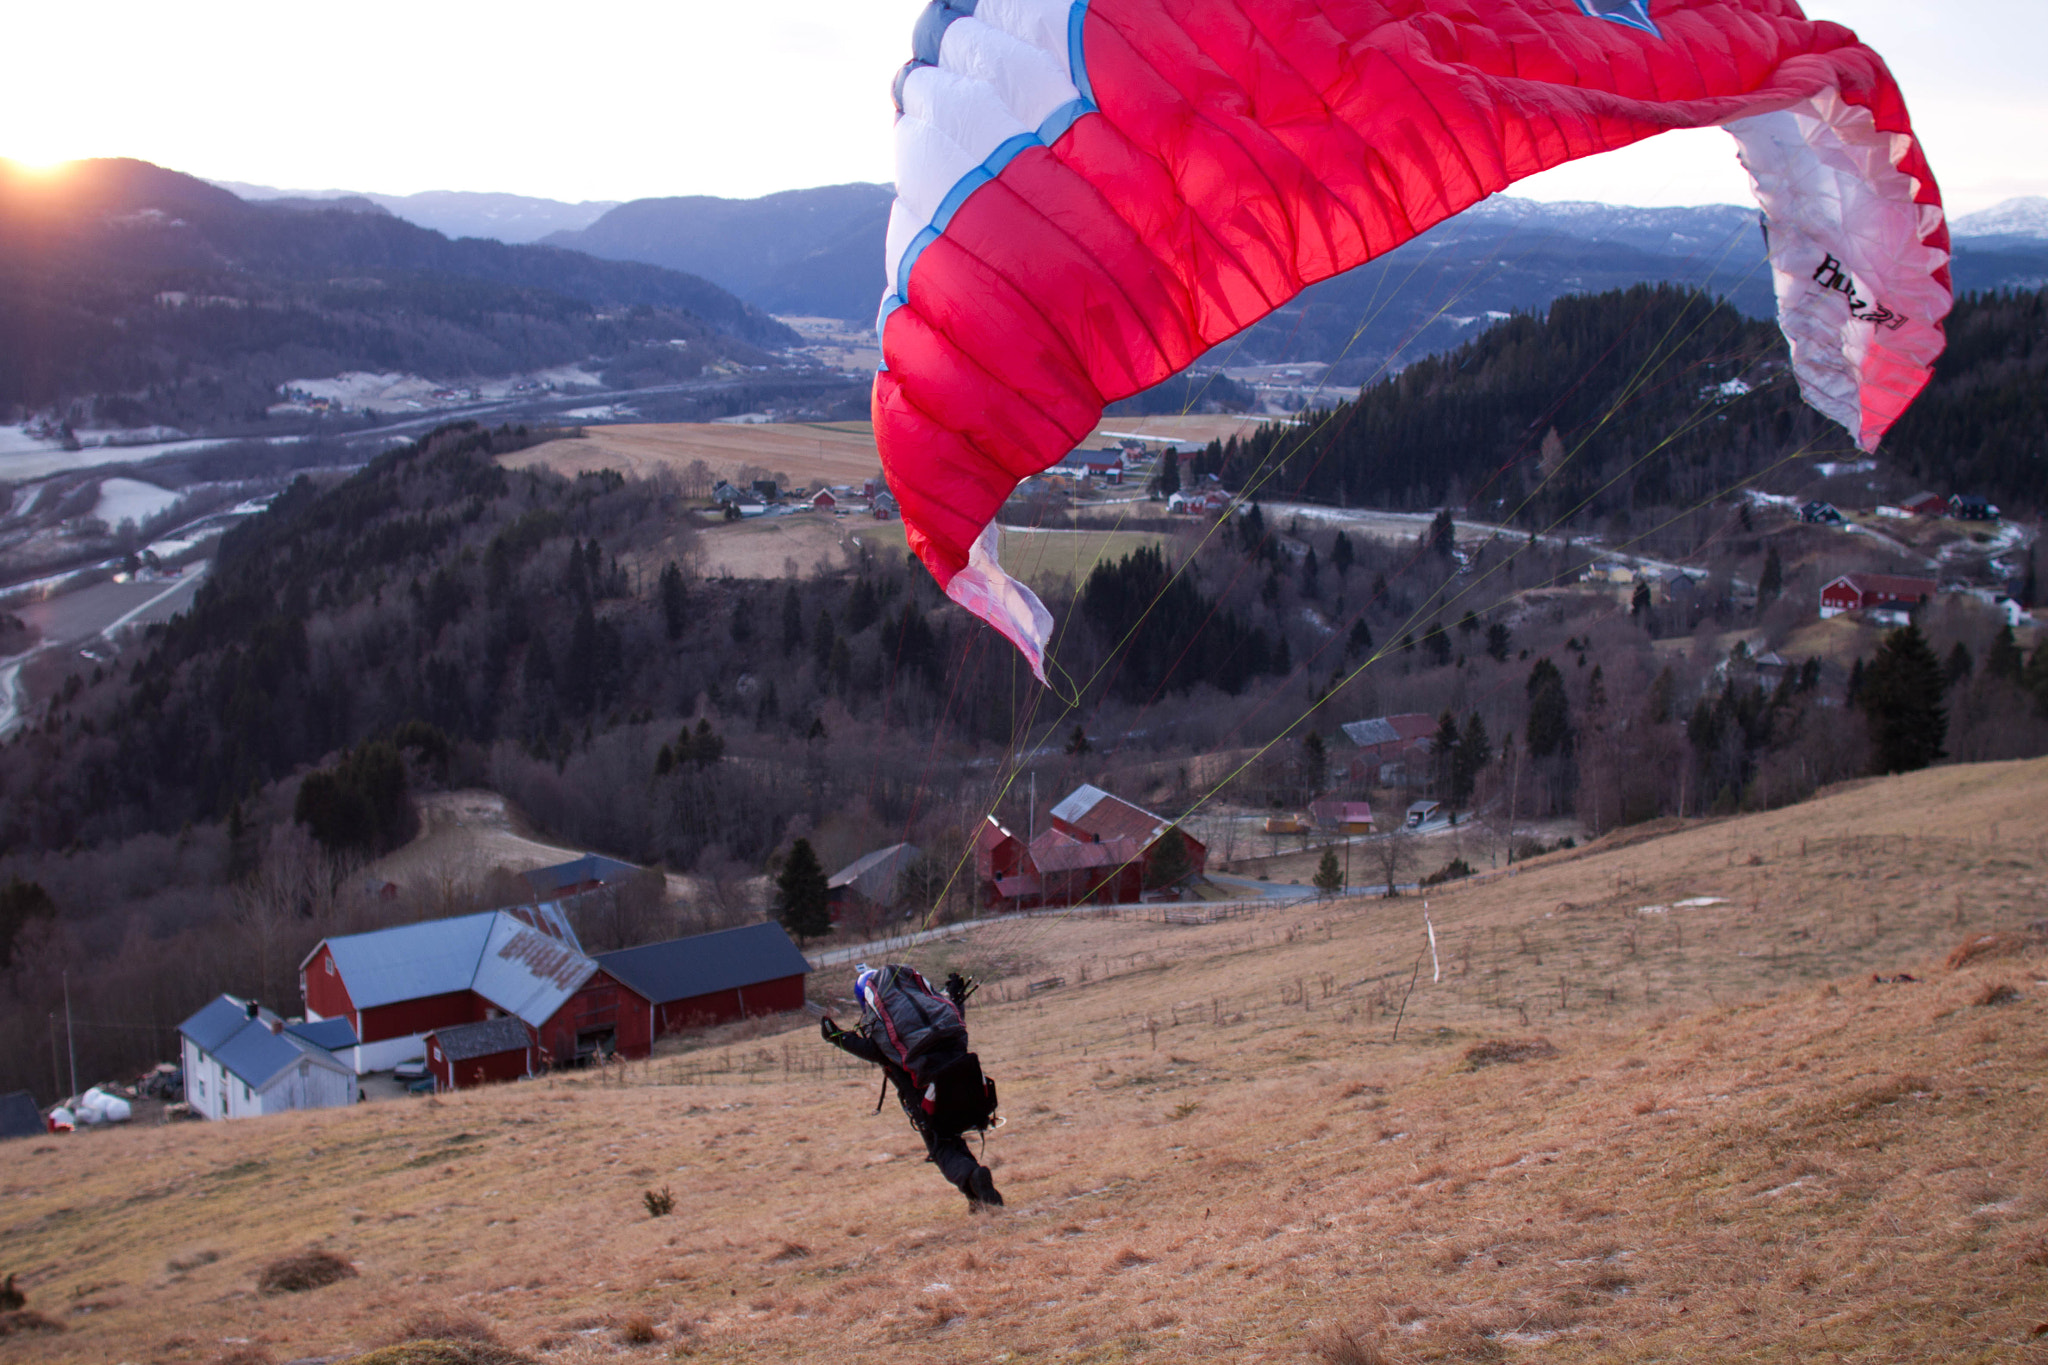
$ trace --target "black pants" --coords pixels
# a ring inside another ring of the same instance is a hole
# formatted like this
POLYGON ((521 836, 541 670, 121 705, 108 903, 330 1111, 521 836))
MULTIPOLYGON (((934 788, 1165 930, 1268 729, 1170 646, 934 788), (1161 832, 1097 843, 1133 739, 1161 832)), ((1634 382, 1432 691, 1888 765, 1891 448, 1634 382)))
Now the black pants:
POLYGON ((937 1165, 945 1178, 963 1193, 972 1197, 971 1181, 981 1165, 968 1146, 962 1134, 937 1132, 929 1129, 921 1129, 927 1148, 928 1160, 937 1165))

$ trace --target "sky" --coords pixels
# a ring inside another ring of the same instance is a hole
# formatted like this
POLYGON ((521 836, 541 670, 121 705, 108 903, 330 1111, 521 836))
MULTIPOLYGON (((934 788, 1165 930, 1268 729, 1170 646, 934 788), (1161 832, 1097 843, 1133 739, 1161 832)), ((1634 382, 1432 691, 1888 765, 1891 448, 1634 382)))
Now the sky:
MULTIPOLYGON (((658 0, 586 0, 575 7, 527 0, 260 4, 244 0, 188 0, 183 5, 110 0, 96 5, 22 4, 8 17, 10 68, 0 87, 0 155, 40 163, 90 156, 133 156, 209 178, 285 187, 402 194, 435 189, 498 191, 573 201, 697 194, 745 197, 814 185, 893 179, 888 88, 924 0, 658 0)), ((1952 213, 1967 213, 2015 196, 2048 194, 2048 81, 2041 74, 2048 4, 2035 0, 1808 0, 1807 13, 1852 25, 1895 69, 1952 213)), ((1723 132, 1678 133, 1521 182, 1513 194, 1646 205, 1749 201, 1748 186, 1723 132)))

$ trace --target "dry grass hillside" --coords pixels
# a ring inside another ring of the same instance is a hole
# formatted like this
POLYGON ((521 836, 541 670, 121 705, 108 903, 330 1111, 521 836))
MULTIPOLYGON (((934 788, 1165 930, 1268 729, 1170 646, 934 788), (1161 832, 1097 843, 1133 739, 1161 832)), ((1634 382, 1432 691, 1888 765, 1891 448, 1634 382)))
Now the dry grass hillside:
POLYGON ((224 1126, 190 1125, 14 1143, 0 1190, 0 1262, 52 1330, 10 1335, 11 1361, 254 1362, 352 1358, 414 1334, 467 1343, 383 1351, 371 1360, 1046 1361, 2048 1361, 2048 949, 2025 929, 2048 911, 2048 761, 1955 768, 1858 785, 1773 815, 1643 830, 1527 864, 1519 876, 1430 897, 1442 979, 1433 972, 1417 899, 1328 904, 1202 927, 1098 919, 999 924, 944 949, 952 961, 1009 967, 972 1012, 978 1049, 1002 1085, 1008 1122, 986 1145, 1010 1207, 978 1218, 931 1172, 894 1106, 875 1116, 873 1077, 825 1049, 807 1022, 782 1035, 759 1027, 599 1075, 224 1126), (262 1292, 265 1269, 294 1256, 285 1279, 343 1277, 302 1292, 262 1292), (666 1188, 674 1212, 652 1217, 642 1196, 666 1188), (1067 985, 1025 999, 1023 982, 1056 975, 1067 985))

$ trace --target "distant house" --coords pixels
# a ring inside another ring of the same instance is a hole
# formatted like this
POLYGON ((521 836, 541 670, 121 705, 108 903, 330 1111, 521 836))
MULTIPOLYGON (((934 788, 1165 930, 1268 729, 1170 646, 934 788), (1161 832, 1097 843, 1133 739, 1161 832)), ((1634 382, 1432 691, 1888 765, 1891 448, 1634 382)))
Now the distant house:
POLYGON ((1822 501, 1809 501, 1800 507, 1800 519, 1803 523, 1814 524, 1841 524, 1844 520, 1841 512, 1830 503, 1822 501))
POLYGON ((1297 812, 1266 816, 1263 823, 1263 832, 1274 835, 1296 835, 1308 832, 1313 826, 1312 818, 1297 812))
MULTIPOLYGON (((633 865, 592 853, 586 853, 581 857, 564 863, 531 870, 520 875, 535 900, 542 903, 559 903, 596 890, 619 887, 632 880, 642 870, 633 865)), ((564 921, 559 930, 550 930, 560 936, 574 937, 564 921)))
POLYGON ((1124 455, 1120 449, 1112 448, 1098 451, 1078 450, 1068 453, 1053 470, 1073 478, 1097 478, 1109 484, 1121 484, 1125 470, 1124 455))
POLYGON ((426 1065, 435 1082, 435 1089, 442 1092, 533 1076, 539 1071, 539 1050, 531 1031, 523 1021, 510 1015, 478 1022, 454 1025, 430 1031, 424 1038, 426 1065))
POLYGON ((1973 521, 1998 521, 2000 513, 1998 508, 1986 499, 1978 496, 1954 495, 1948 501, 1947 509, 1950 516, 1958 520, 1973 521))
POLYGON ((864 480, 862 486, 862 496, 870 501, 888 490, 884 478, 877 476, 864 480))
POLYGON ((901 876, 921 855, 921 850, 913 844, 899 843, 867 854, 842 868, 828 879, 828 904, 836 921, 842 913, 864 907, 891 907, 899 901, 901 876))
POLYGON ((719 480, 715 485, 711 495, 714 503, 723 506, 736 506, 748 500, 747 494, 724 480, 719 480))
POLYGON ((1369 834, 1373 832, 1374 819, 1370 803, 1365 801, 1349 801, 1332 798, 1325 798, 1311 802, 1310 813, 1319 829, 1346 834, 1369 834))
POLYGON ((1671 605, 1685 605, 1695 600, 1700 584, 1700 579, 1682 569, 1673 569, 1655 576, 1654 581, 1661 592, 1664 602, 1671 605))
POLYGON ((358 1101, 356 1073, 313 1037, 354 1045, 353 1030, 321 1029, 288 1023, 256 1003, 223 994, 179 1025, 186 1102, 198 1116, 215 1120, 250 1117, 293 1110, 345 1106, 358 1101))
POLYGON ((1427 759, 1433 750, 1438 721, 1423 713, 1405 713, 1345 723, 1341 730, 1361 751, 1351 759, 1349 770, 1352 782, 1364 786, 1413 786, 1429 779, 1427 759))
POLYGON ((1221 512, 1227 509, 1230 503, 1230 495, 1218 488, 1190 492, 1186 491, 1174 493, 1167 498, 1167 510, 1171 513, 1191 515, 1201 515, 1221 512))
POLYGON ((816 494, 811 500, 810 506, 815 510, 830 512, 836 510, 838 506, 838 499, 830 489, 825 489, 816 494))
POLYGON ((509 1014, 532 1029, 544 1065, 571 1064, 604 1052, 643 1057, 651 1044, 646 1005, 584 954, 564 919, 542 907, 492 911, 322 940, 300 966, 301 987, 309 1020, 347 1019, 359 1040, 346 1059, 358 1073, 384 1069, 424 1054, 424 1038, 429 1032, 509 1014))
POLYGON ((680 1030, 803 1008, 809 964, 778 923, 765 922, 600 954, 597 963, 649 1004, 653 1036, 659 1037, 680 1030))
MULTIPOLYGON (((1089 784, 1082 784, 1050 810, 1052 828, 1082 843, 1107 843, 1125 838, 1136 844, 1141 853, 1145 883, 1152 883, 1160 842, 1176 824, 1089 784)), ((1206 869, 1206 846, 1180 829, 1192 873, 1199 875, 1206 869)), ((1038 844, 1034 842, 1033 855, 1036 859, 1038 844)), ((1042 877, 1046 869, 1041 865, 1038 869, 1042 877)))
POLYGON ((32 1095, 25 1090, 0 1095, 0 1140, 43 1135, 46 1131, 46 1125, 32 1095))
POLYGON ((1934 579, 1859 572, 1840 576, 1827 584, 1821 589, 1819 615, 1823 619, 1857 610, 1899 608, 1910 610, 1931 600, 1938 586, 1934 579))
POLYGON ((2007 625, 2014 629, 2033 624, 2035 619, 2029 610, 2014 597, 2007 596, 1999 599, 1995 604, 2007 625))
POLYGON ((1898 504, 1907 512, 1921 516, 1938 518, 1947 515, 1949 511, 1949 501, 1937 493, 1924 490, 1898 504))
POLYGON ((870 514, 874 519, 884 521, 894 519, 899 515, 898 504, 893 496, 885 491, 877 494, 871 499, 870 514))

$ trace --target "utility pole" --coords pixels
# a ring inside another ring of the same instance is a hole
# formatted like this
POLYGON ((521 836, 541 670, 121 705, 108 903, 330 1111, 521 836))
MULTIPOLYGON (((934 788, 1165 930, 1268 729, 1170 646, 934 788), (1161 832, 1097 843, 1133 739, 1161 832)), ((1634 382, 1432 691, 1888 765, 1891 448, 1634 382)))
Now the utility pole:
POLYGON ((75 1099, 78 1093, 75 1045, 70 998, 68 988, 68 971, 62 974, 63 989, 65 1004, 67 1046, 70 1062, 71 1096, 75 1099))
POLYGON ((49 1034, 52 1051, 53 1079, 53 1096, 62 1091, 62 1073, 55 1029, 55 1015, 53 1011, 48 1015, 49 1027, 49 1034))
POLYGON ((1029 806, 1027 812, 1027 846, 1035 841, 1036 778, 1035 769, 1030 774, 1030 789, 1029 806))

